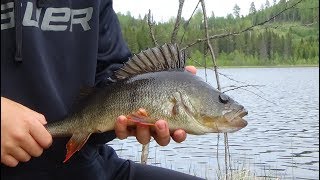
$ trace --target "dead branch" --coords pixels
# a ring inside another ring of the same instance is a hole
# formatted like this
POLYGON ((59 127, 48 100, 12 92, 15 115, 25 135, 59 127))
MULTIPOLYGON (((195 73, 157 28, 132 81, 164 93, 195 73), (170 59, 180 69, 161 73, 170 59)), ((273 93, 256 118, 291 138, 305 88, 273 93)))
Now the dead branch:
POLYGON ((182 37, 181 37, 179 45, 181 45, 183 39, 186 32, 186 30, 192 18, 200 3, 200 0, 199 0, 196 6, 193 11, 188 20, 184 25, 184 31, 182 37))
POLYGON ((194 61, 197 65, 202 66, 202 64, 198 61, 194 59, 191 60, 194 61))
POLYGON ((255 24, 244 29, 240 31, 236 32, 232 32, 224 34, 213 35, 209 37, 201 39, 198 39, 194 42, 189 44, 185 47, 180 50, 184 50, 191 47, 192 46, 201 42, 207 41, 207 39, 214 39, 223 38, 229 36, 233 36, 238 35, 247 31, 251 30, 255 27, 263 25, 269 22, 277 17, 286 11, 293 8, 303 1, 304 0, 299 0, 299 1, 288 7, 287 6, 282 10, 278 13, 270 18, 262 22, 255 24))
MULTIPOLYGON (((155 46, 159 46, 158 45, 157 41, 154 34, 153 24, 154 25, 152 16, 151 15, 151 11, 149 8, 148 17, 149 33, 152 40, 155 46)), ((149 153, 149 145, 150 143, 145 144, 147 145, 142 145, 141 162, 143 164, 147 164, 147 161, 149 153)))
POLYGON ((142 145, 141 161, 142 164, 147 164, 147 161, 149 153, 149 144, 151 143, 146 143, 148 144, 142 145))
POLYGON ((149 32, 149 33, 152 40, 155 46, 159 46, 158 45, 157 41, 154 34, 153 24, 154 26, 153 19, 151 16, 151 11, 149 8, 148 17, 149 32))
POLYGON ((213 66, 215 73, 215 75, 217 83, 217 88, 220 92, 221 88, 219 80, 219 76, 217 66, 216 60, 212 46, 210 42, 208 30, 208 23, 206 11, 205 4, 204 0, 200 0, 202 7, 204 19, 205 30, 206 42, 208 48, 209 48, 211 55, 211 56, 213 62, 213 66))
POLYGON ((256 93, 247 89, 243 88, 237 88, 239 89, 247 91, 253 94, 262 99, 275 105, 278 105, 276 103, 269 100, 265 98, 264 98, 256 93))
POLYGON ((181 16, 184 3, 184 0, 179 0, 179 7, 176 19, 174 28, 172 34, 171 39, 171 43, 176 43, 177 35, 179 28, 181 20, 181 16))
POLYGON ((237 86, 233 85, 224 87, 222 88, 231 88, 229 89, 228 89, 222 92, 223 93, 230 91, 232 91, 238 89, 248 87, 263 87, 266 85, 252 85, 248 84, 250 85, 245 85, 237 86))
MULTIPOLYGON (((221 88, 219 78, 218 70, 216 60, 212 46, 209 38, 208 27, 208 22, 207 17, 205 4, 204 0, 200 0, 202 6, 204 22, 205 27, 206 43, 208 48, 209 48, 211 56, 213 62, 213 66, 215 74, 217 84, 217 88, 220 92, 221 90, 221 88)), ((229 166, 231 166, 230 159, 230 154, 228 142, 228 138, 227 133, 224 133, 225 152, 225 168, 226 172, 225 176, 227 180, 228 174, 228 156, 229 158, 229 166)))
POLYGON ((234 90, 241 88, 248 87, 252 87, 258 91, 262 94, 264 94, 264 95, 266 94, 257 87, 262 87, 266 85, 257 85, 245 84, 247 85, 237 86, 233 85, 231 86, 227 86, 223 88, 232 88, 224 91, 223 92, 223 93, 234 90))

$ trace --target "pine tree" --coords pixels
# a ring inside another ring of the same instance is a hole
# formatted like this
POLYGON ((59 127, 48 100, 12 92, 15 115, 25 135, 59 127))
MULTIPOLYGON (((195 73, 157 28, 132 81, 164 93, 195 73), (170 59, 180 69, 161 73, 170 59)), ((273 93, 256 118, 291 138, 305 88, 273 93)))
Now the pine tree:
POLYGON ((251 2, 249 10, 249 14, 255 14, 256 12, 256 10, 254 2, 251 2))
POLYGON ((240 16, 240 8, 236 3, 233 9, 233 13, 236 18, 239 18, 240 16))

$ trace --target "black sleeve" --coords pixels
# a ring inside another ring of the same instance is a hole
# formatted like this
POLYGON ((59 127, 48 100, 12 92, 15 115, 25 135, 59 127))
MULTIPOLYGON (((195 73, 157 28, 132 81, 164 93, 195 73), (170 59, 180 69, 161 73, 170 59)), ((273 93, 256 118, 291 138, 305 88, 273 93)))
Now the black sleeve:
POLYGON ((123 38, 119 21, 116 14, 113 9, 112 4, 112 0, 101 0, 100 14, 99 19, 99 35, 97 64, 95 84, 96 86, 101 87, 111 82, 107 79, 114 74, 112 73, 118 69, 122 66, 124 62, 126 62, 131 55, 130 51, 126 43, 123 38))

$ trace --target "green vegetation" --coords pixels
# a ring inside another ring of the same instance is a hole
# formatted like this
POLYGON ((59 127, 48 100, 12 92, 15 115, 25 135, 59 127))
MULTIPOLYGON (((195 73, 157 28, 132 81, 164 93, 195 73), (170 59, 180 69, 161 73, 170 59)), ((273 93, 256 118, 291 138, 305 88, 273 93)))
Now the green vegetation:
MULTIPOLYGON (((252 30, 246 31, 238 35, 211 40, 217 60, 219 66, 263 66, 286 65, 319 65, 319 0, 304 0, 293 8, 286 11, 262 26, 256 26, 252 30)), ((215 17, 213 11, 208 19, 209 35, 223 34, 242 31, 248 27, 252 26, 269 19, 284 9, 297 2, 297 0, 280 0, 277 4, 275 0, 273 6, 267 1, 258 11, 256 8, 253 1, 250 5, 250 14, 244 17, 240 17, 240 7, 236 4, 233 9, 233 14, 230 14, 225 17, 215 17)), ((123 33, 128 44, 134 54, 146 48, 154 46, 149 34, 149 27, 147 23, 147 14, 142 18, 135 19, 129 12, 126 15, 118 14, 123 33)), ((204 38, 204 34, 203 15, 201 9, 198 9, 189 22, 183 18, 180 27, 177 38, 182 48, 200 38, 204 38)), ((210 56, 208 50, 204 48, 204 43, 199 43, 187 49, 187 54, 190 59, 187 64, 198 66, 212 66, 212 61, 210 56)), ((173 18, 166 22, 159 22, 154 25, 155 36, 159 44, 170 42, 171 34, 176 20, 173 18)))

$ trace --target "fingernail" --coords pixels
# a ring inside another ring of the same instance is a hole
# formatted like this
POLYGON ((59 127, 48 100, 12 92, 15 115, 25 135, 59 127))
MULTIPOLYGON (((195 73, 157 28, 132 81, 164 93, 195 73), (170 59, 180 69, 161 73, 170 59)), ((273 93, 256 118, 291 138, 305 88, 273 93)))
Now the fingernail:
POLYGON ((125 124, 126 123, 125 119, 121 118, 118 118, 119 123, 121 124, 125 124))
POLYGON ((160 130, 162 130, 166 128, 166 124, 164 123, 160 123, 158 126, 160 130))

